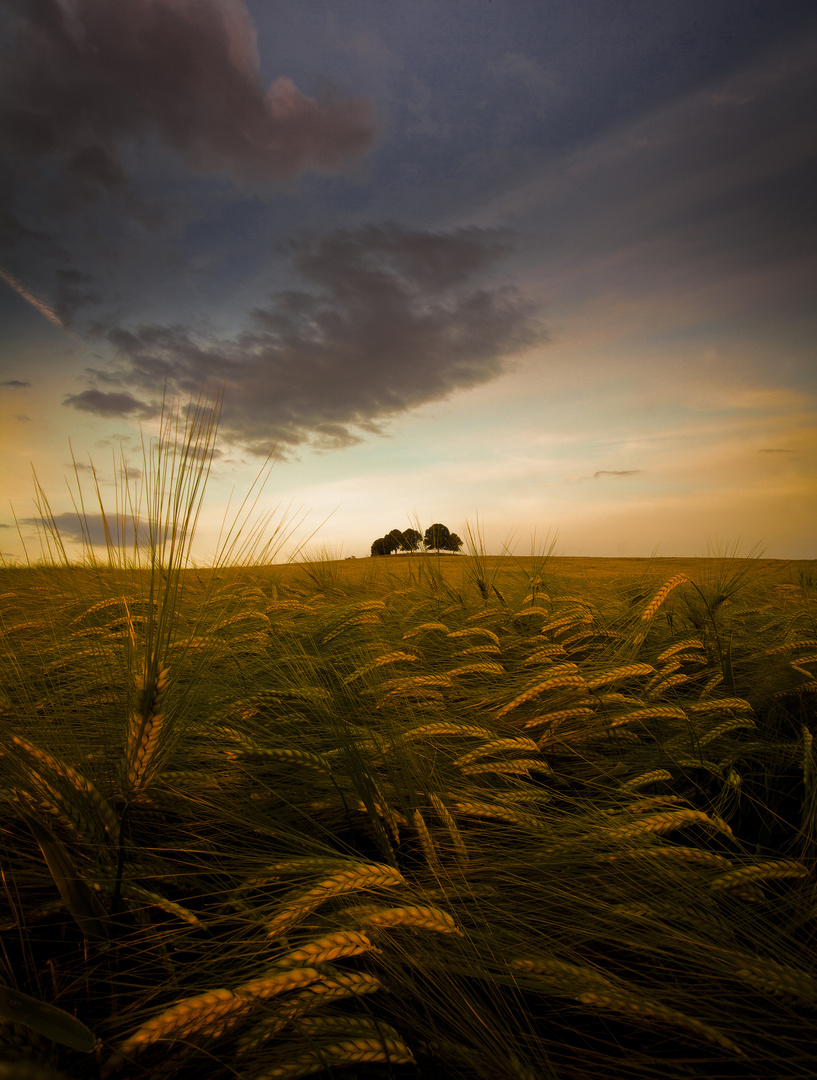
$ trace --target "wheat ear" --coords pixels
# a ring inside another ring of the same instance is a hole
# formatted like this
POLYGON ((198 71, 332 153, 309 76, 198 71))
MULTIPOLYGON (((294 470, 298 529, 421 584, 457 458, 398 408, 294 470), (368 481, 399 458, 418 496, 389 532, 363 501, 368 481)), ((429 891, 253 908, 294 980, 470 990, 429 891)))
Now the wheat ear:
POLYGON ((385 929, 397 926, 406 926, 420 928, 445 933, 452 933, 463 936, 451 915, 437 908, 417 905, 404 905, 397 907, 379 909, 366 913, 360 921, 369 929, 385 929))
POLYGON ((735 1042, 710 1025, 659 1003, 647 1001, 624 994, 616 993, 598 993, 592 992, 579 995, 578 1000, 583 1004, 599 1009, 607 1009, 618 1012, 663 1021, 678 1027, 685 1028, 702 1036, 705 1040, 739 1056, 744 1056, 743 1052, 735 1042))
POLYGON ((586 689, 585 679, 574 673, 579 671, 577 665, 570 663, 558 665, 549 671, 547 679, 529 688, 495 713, 495 719, 501 719, 513 710, 539 696, 546 691, 556 689, 571 687, 586 689))
POLYGON ((807 877, 811 874, 807 866, 793 860, 776 860, 731 870, 710 882, 710 888, 715 889, 730 888, 737 885, 743 885, 749 882, 796 877, 807 877))
POLYGON ((440 797, 430 792, 429 799, 437 814, 449 833, 453 845, 461 864, 465 864, 468 860, 467 850, 461 833, 454 818, 440 797))
POLYGON ((714 827, 732 837, 732 831, 726 823, 717 818, 712 818, 702 811, 692 810, 679 810, 651 816, 617 829, 611 830, 608 835, 620 839, 630 838, 646 833, 662 834, 690 824, 698 824, 714 827))
POLYGON ((128 732, 127 751, 127 776, 128 788, 136 795, 144 786, 150 765, 158 749, 160 735, 164 725, 165 715, 161 712, 169 680, 169 670, 163 667, 157 675, 152 687, 143 680, 139 707, 130 717, 128 732))
POLYGON ((324 936, 294 950, 276 962, 276 967, 283 968, 306 966, 314 966, 332 961, 347 956, 357 955, 375 949, 367 935, 354 931, 342 930, 324 936))
POLYGON ((337 1043, 321 1046, 319 1051, 311 1050, 291 1058, 286 1063, 265 1067, 252 1074, 252 1080, 292 1080, 325 1070, 335 1065, 384 1063, 395 1064, 411 1064, 414 1059, 408 1047, 400 1039, 359 1037, 347 1039, 337 1043))
POLYGON ((683 574, 678 574, 665 583, 663 587, 656 594, 647 606, 642 615, 642 621, 648 621, 653 618, 658 610, 670 594, 679 586, 689 581, 688 577, 683 574))
POLYGON ((267 924, 267 934, 271 939, 298 922, 330 897, 357 890, 373 888, 388 888, 405 882, 403 876, 396 870, 384 864, 366 864, 340 871, 330 876, 306 892, 292 896, 285 904, 281 911, 267 924))
POLYGON ((308 988, 292 995, 270 1016, 265 1018, 238 1039, 238 1054, 245 1054, 256 1049, 272 1037, 292 1019, 303 1015, 313 1009, 323 1007, 331 1002, 352 996, 361 996, 378 991, 381 984, 374 976, 361 972, 344 974, 335 972, 322 977, 321 981, 312 983, 308 988))

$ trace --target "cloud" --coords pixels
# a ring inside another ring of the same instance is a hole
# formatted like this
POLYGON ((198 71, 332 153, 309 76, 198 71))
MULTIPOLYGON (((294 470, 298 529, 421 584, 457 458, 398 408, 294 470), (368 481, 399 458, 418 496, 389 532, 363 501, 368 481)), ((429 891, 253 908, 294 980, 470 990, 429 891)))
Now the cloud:
POLYGON ((57 282, 56 297, 54 305, 54 310, 63 325, 70 328, 73 324, 75 313, 84 306, 101 301, 100 295, 87 287, 94 280, 91 276, 74 268, 61 268, 56 271, 57 282))
MULTIPOLYGON (((20 524, 48 530, 55 526, 62 539, 76 543, 87 541, 94 547, 106 547, 106 524, 116 546, 132 547, 134 542, 134 531, 133 522, 129 519, 122 519, 121 515, 113 514, 106 518, 102 513, 92 514, 84 514, 81 519, 75 512, 68 511, 54 515, 53 522, 40 517, 33 517, 22 519, 20 524)), ((146 525, 139 525, 138 530, 139 543, 146 544, 148 539, 148 530, 146 525)))
POLYGON ((254 29, 243 0, 38 0, 33 4, 15 0, 16 30, 4 62, 0 99, 6 103, 0 114, 0 138, 11 151, 26 160, 57 156, 66 175, 100 193, 124 188, 127 176, 122 151, 125 142, 156 137, 198 172, 228 172, 241 181, 256 183, 294 179, 307 170, 335 171, 368 150, 376 137, 373 105, 365 98, 340 99, 326 94, 319 100, 302 94, 288 76, 277 77, 267 89, 261 81, 254 29))
POLYGON ((311 439, 315 446, 330 450, 360 441, 359 430, 378 432, 378 421, 496 378, 505 368, 508 355, 547 338, 534 308, 511 287, 480 281, 508 249, 507 233, 466 227, 443 233, 410 231, 391 223, 293 241, 290 246, 294 267, 308 289, 277 291, 266 305, 251 310, 248 327, 229 340, 200 340, 184 327, 148 326, 111 328, 106 336, 119 355, 120 365, 112 371, 90 372, 98 384, 129 389, 107 394, 97 388, 70 397, 65 404, 104 415, 123 415, 152 408, 160 389, 195 396, 204 384, 223 389, 222 434, 262 454, 274 443, 296 445, 311 439))
POLYGON ((117 417, 128 416, 135 413, 142 416, 153 416, 159 411, 156 406, 137 400, 129 392, 114 392, 108 393, 95 389, 89 389, 78 394, 69 396, 63 403, 76 409, 106 417, 117 417))
POLYGON ((15 388, 27 388, 31 386, 31 382, 14 379, 0 382, 0 386, 15 388))
POLYGON ((602 470, 596 471, 593 475, 593 479, 597 479, 601 477, 614 476, 630 476, 639 474, 644 470, 602 470))

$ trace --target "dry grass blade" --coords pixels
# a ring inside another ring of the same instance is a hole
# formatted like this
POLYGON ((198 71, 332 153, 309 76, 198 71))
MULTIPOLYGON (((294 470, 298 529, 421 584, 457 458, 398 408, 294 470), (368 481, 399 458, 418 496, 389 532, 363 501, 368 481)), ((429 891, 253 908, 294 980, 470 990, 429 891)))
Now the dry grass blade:
POLYGON ((96 940, 107 946, 111 937, 107 914, 99 899, 79 873, 67 851, 51 830, 32 814, 20 811, 35 837, 54 881, 66 906, 85 936, 96 940))
POLYGON ((63 1010, 0 983, 0 1013, 5 1021, 20 1024, 56 1042, 89 1054, 95 1049, 97 1040, 93 1032, 73 1016, 63 1010))

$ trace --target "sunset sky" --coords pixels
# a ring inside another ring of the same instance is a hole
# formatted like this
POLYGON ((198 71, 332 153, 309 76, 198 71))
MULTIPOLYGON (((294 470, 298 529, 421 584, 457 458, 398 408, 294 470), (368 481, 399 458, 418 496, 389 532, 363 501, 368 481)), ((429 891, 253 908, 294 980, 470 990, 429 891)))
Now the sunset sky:
POLYGON ((596 556, 703 555, 712 547, 764 548, 770 558, 817 558, 817 10, 810 0, 154 0, 0 0, 0 551, 7 562, 23 555, 38 556, 33 467, 70 546, 79 533, 70 493, 72 449, 87 484, 92 460, 113 508, 120 447, 137 483, 143 437, 156 433, 163 392, 186 401, 204 387, 224 393, 223 415, 196 558, 209 561, 229 497, 240 500, 274 445, 277 457, 262 502, 306 517, 301 537, 323 522, 308 550, 362 557, 386 531, 441 522, 462 536, 478 516, 490 552, 514 536, 518 555, 549 534, 559 554, 596 556))

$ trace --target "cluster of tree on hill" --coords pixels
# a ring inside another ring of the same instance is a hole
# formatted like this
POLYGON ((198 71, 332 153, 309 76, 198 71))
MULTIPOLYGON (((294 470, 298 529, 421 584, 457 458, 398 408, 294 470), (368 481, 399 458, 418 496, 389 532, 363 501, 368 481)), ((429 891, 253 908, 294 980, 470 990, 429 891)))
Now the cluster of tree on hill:
POLYGON ((454 553, 459 551, 463 543, 459 536, 440 523, 435 523, 427 529, 424 536, 417 530, 413 528, 402 531, 394 529, 384 536, 374 541, 371 546, 371 555, 388 555, 398 551, 411 553, 417 551, 421 542, 426 550, 448 551, 454 553))

